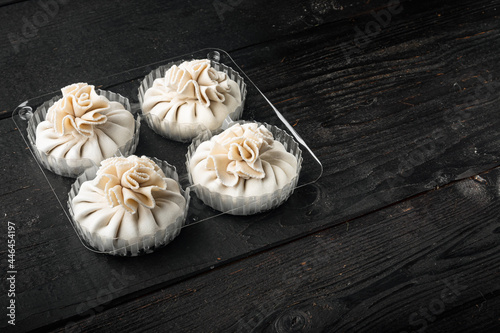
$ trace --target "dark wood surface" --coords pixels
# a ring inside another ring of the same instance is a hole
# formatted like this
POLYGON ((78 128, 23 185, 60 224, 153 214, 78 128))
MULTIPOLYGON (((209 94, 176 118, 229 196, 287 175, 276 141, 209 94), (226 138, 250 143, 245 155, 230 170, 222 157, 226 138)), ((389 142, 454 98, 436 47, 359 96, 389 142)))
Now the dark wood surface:
MULTIPOLYGON (((404 1, 398 6, 388 6, 389 1, 307 1, 270 2, 216 1, 76 2, 68 0, 60 2, 56 13, 15 51, 9 38, 22 35, 26 21, 32 22, 41 8, 39 2, 0 1, 0 67, 3 75, 0 92, 0 149, 4 183, 0 190, 2 205, 0 243, 2 278, 7 279, 7 221, 16 222, 17 306, 16 327, 8 326, 5 313, 0 324, 2 331, 52 330, 57 331, 322 332, 364 331, 491 332, 500 331, 500 130, 499 102, 500 84, 500 1, 404 1), (237 219, 226 216, 185 228, 174 242, 156 253, 136 258, 119 258, 95 254, 83 248, 10 117, 15 107, 23 101, 76 81, 92 80, 206 47, 224 48, 305 139, 323 163, 324 175, 316 184, 299 189, 281 209, 257 216, 237 219), (374 25, 375 16, 393 10, 389 22, 375 35, 361 38, 357 30, 374 25)), ((7 306, 7 283, 3 283, 0 298, 3 310, 7 306)))

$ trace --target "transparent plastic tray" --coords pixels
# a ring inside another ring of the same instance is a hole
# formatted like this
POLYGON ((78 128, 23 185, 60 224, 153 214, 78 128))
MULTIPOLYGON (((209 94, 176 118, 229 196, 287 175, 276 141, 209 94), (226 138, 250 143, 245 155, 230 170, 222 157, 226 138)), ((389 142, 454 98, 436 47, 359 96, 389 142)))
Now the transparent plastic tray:
MULTIPOLYGON (((203 49, 195 52, 164 60, 158 62, 87 82, 93 85, 98 89, 107 90, 127 97, 130 102, 131 112, 135 115, 140 116, 140 106, 138 93, 141 83, 148 74, 162 66, 168 66, 181 60, 202 59, 210 59, 213 65, 230 68, 238 73, 244 79, 246 94, 246 98, 240 119, 246 121, 254 121, 276 127, 288 133, 296 142, 301 152, 302 162, 298 181, 295 189, 314 183, 321 177, 323 170, 321 162, 307 145, 306 141, 295 130, 285 118, 253 83, 250 79, 225 51, 218 49, 203 49)), ((191 186, 186 166, 186 155, 191 142, 178 142, 167 139, 157 134, 146 124, 146 120, 142 117, 141 121, 139 141, 135 154, 139 156, 144 155, 166 161, 175 167, 179 177, 179 182, 183 189, 190 194, 191 198, 188 213, 183 228, 189 227, 198 223, 210 223, 218 216, 228 213, 215 210, 204 204, 196 195, 191 186)), ((58 90, 28 100, 20 104, 13 112, 13 119, 45 178, 68 218, 67 223, 71 223, 83 245, 92 251, 100 253, 127 255, 134 255, 127 251, 104 252, 94 247, 81 237, 75 226, 68 207, 68 195, 76 179, 57 175, 44 168, 35 157, 35 153, 28 137, 28 122, 37 108, 47 101, 62 93, 58 90)), ((222 127, 227 127, 232 120, 228 118, 222 127)), ((239 216, 233 216, 234 223, 238 223, 239 216)), ((76 77, 73 82, 67 82, 68 85, 80 81, 76 77)), ((279 214, 280 207, 275 208, 279 214)), ((291 196, 300 195, 300 193, 295 193, 291 196)), ((308 133, 302 133, 305 137, 308 133)))

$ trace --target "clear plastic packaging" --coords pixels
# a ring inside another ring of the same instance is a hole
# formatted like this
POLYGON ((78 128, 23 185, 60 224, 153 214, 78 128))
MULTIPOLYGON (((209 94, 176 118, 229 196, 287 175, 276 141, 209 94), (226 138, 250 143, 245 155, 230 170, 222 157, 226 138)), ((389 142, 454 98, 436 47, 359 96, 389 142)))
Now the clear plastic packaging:
MULTIPOLYGON (((275 126, 266 124, 256 123, 260 126, 263 125, 273 134, 274 140, 281 142, 287 151, 293 155, 297 161, 297 175, 290 180, 285 186, 271 193, 268 193, 258 196, 245 197, 241 196, 232 196, 210 191, 207 187, 199 184, 194 184, 190 168, 191 158, 196 151, 200 144, 211 139, 215 135, 230 127, 234 122, 226 125, 220 131, 213 133, 206 131, 197 136, 189 147, 186 156, 186 167, 192 189, 205 204, 219 211, 234 215, 250 215, 276 208, 289 198, 292 194, 297 185, 302 165, 302 152, 298 144, 289 134, 275 126)), ((252 122, 239 121, 235 123, 243 124, 252 122)))
MULTIPOLYGON (((191 53, 171 58, 148 65, 135 68, 113 75, 88 82, 101 89, 113 91, 129 98, 131 111, 135 115, 140 114, 139 88, 144 78, 154 70, 187 59, 210 59, 215 66, 232 68, 244 80, 246 93, 245 104, 241 119, 263 123, 274 126, 287 134, 301 151, 302 161, 299 177, 282 193, 270 199, 269 208, 273 207, 273 214, 260 216, 260 220, 269 219, 268 223, 273 223, 274 219, 281 214, 288 216, 286 204, 278 205, 292 193, 293 201, 309 200, 308 191, 297 191, 297 189, 316 182, 321 176, 323 168, 319 160, 294 128, 266 97, 226 52, 218 49, 204 49, 191 53)), ((175 166, 178 172, 180 185, 190 196, 189 210, 183 228, 189 227, 200 223, 217 223, 219 216, 228 211, 215 210, 204 204, 192 190, 186 165, 186 155, 191 142, 185 143, 169 140, 157 134, 147 126, 140 126, 140 141, 135 140, 131 146, 138 145, 135 154, 154 157, 175 166)), ((75 182, 72 178, 62 177, 46 170, 36 156, 36 150, 30 142, 29 123, 36 109, 47 101, 61 94, 59 90, 25 101, 14 110, 13 119, 26 143, 39 165, 41 174, 47 181, 69 220, 60 223, 71 223, 82 243, 94 252, 118 255, 133 255, 140 252, 131 249, 143 248, 143 245, 123 244, 116 242, 113 251, 108 251, 89 243, 84 236, 73 223, 68 205, 68 194, 75 182)), ((236 203, 231 209, 248 214, 251 210, 236 203)), ((267 202, 260 202, 251 209, 256 211, 267 209, 267 202)), ((228 117, 221 128, 226 129, 233 119, 228 117)), ((304 226, 304 230, 296 228, 297 235, 311 227, 304 226)), ((238 223, 239 219, 244 217, 232 216, 234 223, 238 223)), ((81 81, 76 76, 68 84, 81 81)), ((87 178, 92 177, 92 172, 85 172, 87 178)), ((157 249, 156 243, 148 251, 157 249)), ((145 240, 137 240, 143 244, 145 240)))
MULTIPOLYGON (((150 113, 141 113, 149 127, 158 134, 168 139, 183 142, 189 142, 201 132, 207 130, 206 126, 200 123, 184 123, 164 121, 154 114, 150 113)), ((240 89, 241 99, 241 104, 232 112, 226 118, 224 123, 226 123, 240 119, 242 115, 244 107, 247 92, 246 85, 243 78, 232 68, 217 62, 211 59, 211 67, 228 75, 229 78, 236 82, 240 89)), ((155 80, 164 77, 166 72, 174 65, 179 65, 185 61, 194 60, 192 59, 183 59, 159 67, 149 73, 140 84, 138 97, 142 109, 145 94, 148 89, 152 87, 155 80)))
MULTIPOLYGON (((129 240, 125 240, 114 238, 109 238, 103 237, 95 233, 91 233, 80 225, 74 218, 73 204, 72 203, 74 198, 78 193, 80 188, 83 183, 94 179, 99 168, 94 165, 83 172, 76 180, 71 187, 68 197, 67 204, 71 223, 84 245, 88 248, 92 250, 113 255, 128 256, 136 256, 142 254, 150 253, 157 249, 166 245, 178 236, 185 222, 188 210, 190 197, 189 192, 189 188, 185 191, 180 187, 181 194, 185 197, 186 201, 183 214, 177 217, 174 222, 170 224, 164 229, 160 229, 156 233, 139 237, 129 240)), ((159 160, 155 158, 150 158, 161 168, 167 178, 171 178, 177 182, 179 181, 178 175, 175 167, 164 161, 159 160)))
MULTIPOLYGON (((39 150, 36 146, 36 130, 38 125, 45 120, 49 108, 59 100, 62 96, 58 95, 48 100, 38 107, 28 121, 27 130, 27 136, 31 151, 34 153, 36 159, 42 166, 58 175, 75 178, 86 169, 96 165, 91 159, 86 158, 74 159, 58 158, 39 150)), ((132 154, 135 152, 139 140, 140 126, 140 118, 136 117, 133 137, 117 150, 114 154, 121 154, 125 156, 132 154)), ((112 92, 97 89, 97 94, 105 97, 110 101, 115 101, 120 103, 130 112, 132 112, 128 98, 112 92)))

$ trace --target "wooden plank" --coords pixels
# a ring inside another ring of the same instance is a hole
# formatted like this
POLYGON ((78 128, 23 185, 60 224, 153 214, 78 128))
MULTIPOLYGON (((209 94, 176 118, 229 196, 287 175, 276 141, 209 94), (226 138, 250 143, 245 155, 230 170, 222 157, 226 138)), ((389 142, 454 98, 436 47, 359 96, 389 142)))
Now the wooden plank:
POLYGON ((492 332, 500 330, 500 220, 500 202, 498 193, 500 168, 482 175, 484 182, 466 179, 349 222, 303 238, 299 240, 231 264, 105 311, 96 311, 93 315, 77 318, 53 331, 61 332, 63 327, 89 332, 97 332, 110 329, 128 332, 140 330, 198 332, 287 332, 291 331, 314 332, 408 332, 412 331, 445 332, 492 332))
MULTIPOLYGON (((150 255, 137 258, 118 258, 95 254, 87 250, 81 245, 48 185, 20 141, 21 137, 17 131, 7 128, 13 124, 4 120, 0 122, 1 147, 2 155, 6 157, 4 165, 7 170, 19 170, 6 180, 0 194, 3 203, 2 220, 16 223, 17 228, 16 257, 18 264, 17 286, 18 292, 16 298, 18 305, 17 327, 26 330, 61 320, 79 311, 88 304, 107 304, 107 300, 117 300, 133 292, 146 292, 151 288, 157 288, 173 283, 177 280, 239 258, 265 247, 272 242, 301 233, 308 222, 319 222, 314 220, 318 215, 309 210, 320 194, 319 186, 299 190, 307 200, 297 202, 297 195, 287 203, 289 211, 295 212, 293 219, 283 215, 278 210, 265 214, 238 219, 226 216, 213 221, 197 224, 184 230, 176 240, 165 249, 150 255), (130 281, 109 287, 109 281, 116 281, 116 275, 135 277, 130 281), (303 226, 285 225, 294 219, 298 219, 303 226), (273 221, 272 229, 266 228, 266 221, 273 221), (281 226, 281 218, 286 219, 281 226), (46 302, 48 296, 52 302, 46 302)), ((7 293, 1 293, 0 303, 7 303, 7 293)), ((6 249, 0 249, 0 255, 7 255, 6 249)), ((6 322, 1 322, 1 326, 6 327, 6 322)))
POLYGON ((25 1, 0 8, 0 67, 3 79, 0 85, 0 117, 8 117, 16 106, 26 100, 58 89, 70 83, 92 80, 139 66, 209 47, 218 47, 230 51, 274 39, 279 39, 291 33, 308 30, 317 25, 352 17, 362 12, 387 5, 387 0, 375 0, 368 2, 360 2, 354 6, 345 0, 329 3, 298 0, 275 3, 263 0, 255 2, 220 0, 210 1, 194 0, 187 3, 183 1, 137 1, 104 2, 95 0, 83 2, 64 0, 42 0, 33 2, 25 1))
MULTIPOLYGON (((495 106, 497 95, 475 96, 473 104, 467 103, 471 92, 478 88, 496 87, 498 66, 485 67, 482 60, 498 59, 494 12, 485 10, 494 6, 489 0, 466 12, 461 5, 445 7, 438 17, 435 8, 420 12, 411 7, 396 18, 389 27, 347 66, 342 51, 331 44, 352 39, 355 30, 345 22, 317 27, 306 33, 300 33, 281 40, 245 48, 232 53, 236 60, 265 91, 325 161, 325 175, 317 186, 302 189, 308 200, 301 202, 292 198, 282 210, 238 221, 228 218, 186 229, 168 248, 152 255, 128 260, 94 255, 81 246, 33 163, 27 162, 29 158, 10 120, 0 120, 2 170, 17 170, 4 180, 6 185, 0 189, 6 207, 2 218, 19 223, 19 262, 23 264, 19 279, 20 301, 19 324, 26 329, 56 323, 76 316, 88 308, 108 307, 228 262, 329 225, 340 223, 433 188, 487 169, 498 162, 498 117, 495 106), (118 274, 136 278, 110 290, 108 283, 118 274), (423 154, 423 160, 404 165, 415 152, 423 154), (445 59, 459 55, 464 67, 445 59), (437 42, 446 50, 444 60, 437 42), (449 23, 462 18, 462 26, 449 23), (484 33, 477 35, 477 26, 484 28, 484 33), (432 137, 441 128, 443 136, 432 137), (480 74, 488 80, 477 80, 480 74)), ((353 26, 369 22, 370 13, 366 13, 353 26)))
MULTIPOLYGON (((487 12, 494 12, 495 3, 485 2, 465 13, 466 5, 451 6, 438 11, 434 7, 416 16, 412 4, 405 4, 406 8, 381 35, 347 66, 342 52, 337 46, 346 32, 340 23, 329 25, 329 30, 318 28, 313 35, 299 36, 270 50, 265 47, 254 57, 242 50, 237 57, 246 69, 246 60, 253 66, 246 71, 290 121, 298 132, 306 138, 325 164, 325 176, 336 191, 330 198, 332 211, 350 216, 348 211, 367 212, 386 203, 392 203, 444 184, 476 174, 499 164, 498 146, 499 134, 495 129, 499 117, 486 111, 497 102, 499 89, 497 52, 500 48, 496 19, 486 19, 487 12), (457 20, 464 21, 471 20, 471 25, 464 23, 458 26, 449 23, 457 20), (268 62, 262 59, 270 52, 275 60, 268 62), (481 26, 485 32, 477 32, 476 26, 481 26), (335 38, 330 32, 336 30, 335 38)), ((370 20, 361 18, 354 25, 363 27, 370 20)))

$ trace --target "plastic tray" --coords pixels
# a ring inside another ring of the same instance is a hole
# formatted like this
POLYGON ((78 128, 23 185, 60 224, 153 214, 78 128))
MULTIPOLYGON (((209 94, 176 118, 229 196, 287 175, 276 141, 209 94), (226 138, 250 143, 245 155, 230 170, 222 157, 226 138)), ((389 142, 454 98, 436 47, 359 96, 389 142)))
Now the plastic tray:
MULTIPOLYGON (((289 133, 300 146, 303 160, 296 189, 314 183, 321 177, 323 170, 321 162, 307 145, 305 141, 295 130, 285 118, 253 83, 250 79, 225 51, 218 49, 203 49, 192 53, 179 56, 136 68, 88 82, 97 88, 118 93, 128 98, 133 114, 140 114, 140 107, 138 97, 138 90, 143 79, 151 72, 160 67, 184 60, 209 58, 213 63, 219 63, 227 66, 238 72, 246 83, 246 100, 241 119, 248 121, 255 121, 275 126, 289 133)), ((180 184, 185 190, 190 186, 188 174, 185 164, 186 160, 186 155, 190 142, 177 142, 166 139, 157 134, 142 119, 139 142, 135 154, 139 156, 144 155, 156 158, 167 162, 176 167, 180 184)), ((72 224, 75 231, 85 247, 94 252, 102 252, 97 249, 93 248, 81 238, 73 224, 67 204, 68 196, 75 179, 59 176, 42 167, 37 161, 41 173, 48 183, 68 218, 67 222, 72 224)), ((54 97, 61 94, 59 90, 27 100, 21 104, 13 111, 13 119, 26 144, 35 158, 34 151, 28 139, 28 121, 37 107, 54 97)), ((217 211, 207 206, 191 190, 191 199, 187 218, 183 229, 197 223, 207 223, 225 212, 217 211)), ((234 223, 238 223, 239 216, 234 216, 234 223)), ((78 78, 74 78, 74 82, 67 82, 67 84, 79 82, 78 78)), ((292 196, 301 195, 295 192, 292 196)))

